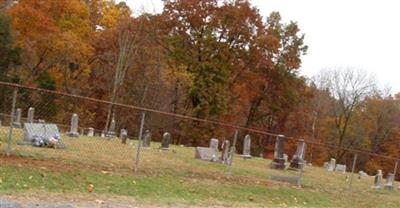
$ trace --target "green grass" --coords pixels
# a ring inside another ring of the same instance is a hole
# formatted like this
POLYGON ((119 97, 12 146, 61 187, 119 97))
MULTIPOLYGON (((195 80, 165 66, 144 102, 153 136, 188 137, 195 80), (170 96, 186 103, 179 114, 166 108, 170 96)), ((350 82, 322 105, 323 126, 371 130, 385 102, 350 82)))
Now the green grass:
MULTIPOLYGON (((68 149, 49 149, 15 145, 17 139, 13 141, 13 154, 28 158, 31 162, 0 163, 0 193, 20 194, 38 191, 70 194, 83 193, 88 194, 88 184, 93 184, 95 193, 106 195, 113 195, 130 196, 136 200, 158 205, 168 205, 181 204, 205 206, 217 205, 222 206, 249 207, 400 207, 400 199, 398 191, 372 190, 373 178, 364 178, 359 181, 355 175, 353 182, 353 188, 349 189, 345 179, 345 174, 328 172, 321 168, 315 167, 307 167, 302 180, 302 188, 271 180, 271 176, 278 175, 297 175, 292 171, 281 171, 269 169, 269 165, 271 161, 259 158, 244 160, 238 155, 235 156, 231 176, 226 175, 228 167, 224 165, 194 159, 194 148, 177 146, 170 146, 174 151, 160 151, 156 148, 161 144, 153 142, 152 149, 142 150, 138 174, 133 172, 133 161, 135 150, 135 142, 130 141, 128 145, 123 145, 117 140, 94 137, 71 138, 63 136, 68 149)), ((15 138, 21 138, 21 131, 15 131, 15 138)))

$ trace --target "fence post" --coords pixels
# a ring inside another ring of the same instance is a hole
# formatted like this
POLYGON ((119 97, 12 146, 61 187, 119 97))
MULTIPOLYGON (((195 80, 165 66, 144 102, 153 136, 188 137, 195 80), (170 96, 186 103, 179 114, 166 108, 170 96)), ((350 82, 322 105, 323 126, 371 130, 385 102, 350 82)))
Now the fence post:
POLYGON ((140 149, 141 149, 142 139, 144 125, 145 119, 145 111, 143 111, 141 117, 140 129, 139 132, 138 141, 136 153, 134 168, 134 171, 137 172, 139 163, 140 149))
POLYGON ((236 130, 234 136, 233 143, 230 149, 229 154, 228 172, 227 175, 231 175, 232 164, 234 156, 234 154, 236 151, 236 146, 238 134, 238 130, 236 130))
POLYGON ((349 188, 353 187, 352 186, 353 177, 355 168, 355 165, 357 160, 358 154, 355 154, 354 157, 352 166, 352 170, 350 179, 349 188))
POLYGON ((15 113, 15 109, 16 101, 17 97, 18 89, 19 88, 15 87, 13 92, 12 107, 11 111, 10 120, 9 130, 7 146, 7 150, 6 152, 7 156, 9 156, 11 152, 11 146, 13 130, 13 126, 15 113))
POLYGON ((394 169, 393 174, 394 172, 394 182, 392 183, 395 183, 396 179, 397 170, 398 166, 398 162, 400 161, 396 160, 394 169))

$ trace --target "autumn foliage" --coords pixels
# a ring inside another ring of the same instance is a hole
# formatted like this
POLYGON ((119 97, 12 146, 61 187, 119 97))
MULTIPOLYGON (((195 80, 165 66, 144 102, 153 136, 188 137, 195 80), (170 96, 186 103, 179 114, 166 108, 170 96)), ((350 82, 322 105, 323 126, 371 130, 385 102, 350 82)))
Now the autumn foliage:
MULTIPOLYGON (((133 14, 127 5, 109 0, 19 0, 17 4, 1 9, 0 24, 0 66, 1 80, 17 82, 26 85, 61 91, 115 102, 141 106, 206 119, 223 121, 246 127, 260 129, 346 148, 360 149, 396 157, 399 153, 399 99, 375 90, 368 91, 351 100, 346 93, 342 98, 338 88, 323 79, 314 80, 298 75, 302 57, 307 51, 304 38, 296 22, 284 23, 277 11, 264 18, 248 1, 240 0, 222 2, 215 0, 164 0, 164 10, 159 14, 133 14)), ((117 115, 120 128, 136 128, 139 117, 110 106, 103 108, 82 103, 78 106, 64 103, 54 98, 37 97, 39 101, 48 104, 53 116, 66 121, 68 117, 62 109, 72 109, 85 117, 87 123, 94 123, 97 129, 106 129, 111 117, 117 115)), ((211 137, 232 137, 233 130, 223 130, 214 125, 188 121, 178 121, 168 118, 148 117, 149 127, 156 131, 162 128, 172 129, 173 133, 179 135, 176 142, 192 145, 205 145, 211 137)), ((308 144, 307 161, 319 164, 334 156, 342 163, 351 164, 352 154, 308 144)), ((275 138, 253 134, 253 154, 271 154, 275 138)), ((372 172, 380 168, 390 171, 390 166, 384 159, 361 156, 357 167, 372 172)), ((287 152, 294 153, 297 143, 288 141, 287 152)), ((328 80, 339 75, 326 74, 328 80)), ((248 132, 241 132, 241 137, 248 132)))

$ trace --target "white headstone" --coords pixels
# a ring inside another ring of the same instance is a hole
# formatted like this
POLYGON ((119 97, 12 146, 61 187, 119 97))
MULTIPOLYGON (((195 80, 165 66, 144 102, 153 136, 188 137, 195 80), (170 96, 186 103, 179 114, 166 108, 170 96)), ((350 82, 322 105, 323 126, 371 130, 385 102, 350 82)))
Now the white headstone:
POLYGON ((346 173, 346 165, 338 164, 336 164, 335 171, 342 172, 342 173, 346 173))
POLYGON ((116 135, 115 131, 116 123, 114 118, 112 118, 112 119, 109 126, 107 134, 107 137, 115 137, 116 135))
POLYGON ((336 159, 332 158, 331 157, 327 170, 330 171, 334 171, 336 166, 336 159))
POLYGON ((21 122, 21 116, 22 112, 21 108, 17 108, 16 110, 14 123, 13 124, 15 128, 20 128, 22 127, 21 122))
POLYGON ((384 186, 385 189, 388 190, 392 190, 394 189, 394 185, 395 175, 393 173, 389 173, 387 176, 387 180, 385 185, 384 186))
POLYGON ((71 118, 71 125, 70 130, 67 134, 68 136, 73 137, 79 137, 78 126, 79 119, 78 115, 74 113, 71 118))
POLYGON ((87 136, 89 137, 93 137, 94 135, 94 128, 88 128, 88 131, 87 136))
POLYGON ((151 139, 152 135, 150 131, 151 130, 146 130, 143 137, 143 147, 146 148, 150 148, 151 144, 151 139))
POLYGON ((35 109, 32 107, 31 106, 28 110, 27 119, 27 123, 34 123, 34 113, 35 109))
POLYGON ((120 136, 121 142, 122 144, 126 144, 127 139, 128 137, 128 133, 126 129, 121 129, 120 132, 120 136))
POLYGON ((382 170, 378 170, 378 172, 375 176, 374 180, 374 184, 373 188, 378 189, 380 189, 381 188, 382 180, 383 175, 382 170))
POLYGON ((243 146, 243 152, 242 157, 245 159, 251 158, 251 138, 249 134, 247 134, 244 139, 243 146))

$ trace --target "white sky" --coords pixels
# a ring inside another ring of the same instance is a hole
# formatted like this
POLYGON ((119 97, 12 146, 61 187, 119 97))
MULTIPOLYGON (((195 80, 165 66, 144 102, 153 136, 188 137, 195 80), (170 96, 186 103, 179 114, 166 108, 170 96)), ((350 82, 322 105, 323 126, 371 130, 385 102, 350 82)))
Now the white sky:
MULTIPOLYGON (((279 0, 252 0, 250 2, 260 10, 260 14, 264 17, 268 16, 272 11, 279 11, 282 17, 285 22, 292 20, 297 22, 302 32, 305 33, 305 42, 309 47, 308 53, 302 58, 303 62, 301 70, 301 74, 311 76, 323 68, 342 67, 348 67, 361 68, 373 74, 377 79, 381 86, 386 85, 390 86, 394 93, 400 91, 400 68, 399 64, 400 60, 400 1, 392 0, 279 0)), ((132 9, 136 14, 141 11, 154 12, 162 12, 163 4, 161 0, 124 0, 132 9)))

